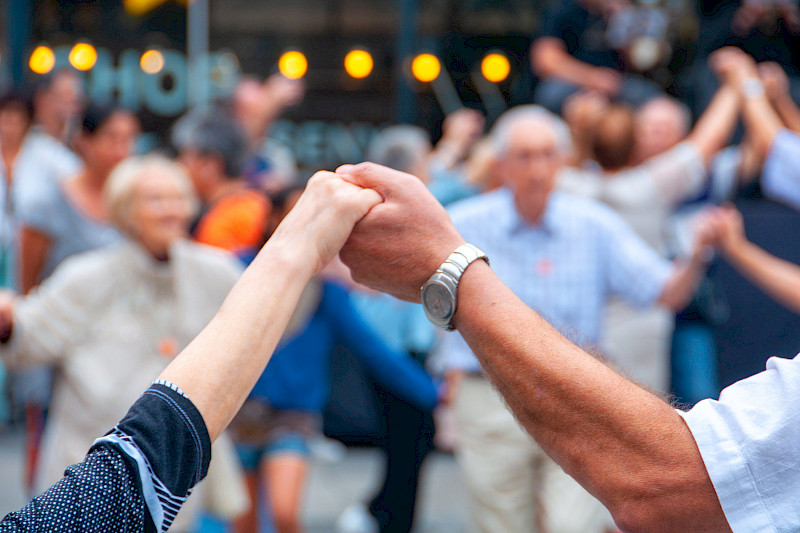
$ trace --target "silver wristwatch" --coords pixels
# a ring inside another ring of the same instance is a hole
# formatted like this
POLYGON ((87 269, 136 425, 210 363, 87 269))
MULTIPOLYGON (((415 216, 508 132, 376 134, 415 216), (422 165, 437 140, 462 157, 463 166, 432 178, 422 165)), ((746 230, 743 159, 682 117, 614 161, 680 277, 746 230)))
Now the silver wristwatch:
POLYGON ((457 304, 457 289, 460 278, 468 266, 473 262, 481 258, 488 264, 489 260, 485 253, 474 245, 464 243, 455 250, 421 288, 421 298, 424 310, 428 319, 436 326, 450 332, 456 328, 452 323, 452 319, 455 313, 457 304))

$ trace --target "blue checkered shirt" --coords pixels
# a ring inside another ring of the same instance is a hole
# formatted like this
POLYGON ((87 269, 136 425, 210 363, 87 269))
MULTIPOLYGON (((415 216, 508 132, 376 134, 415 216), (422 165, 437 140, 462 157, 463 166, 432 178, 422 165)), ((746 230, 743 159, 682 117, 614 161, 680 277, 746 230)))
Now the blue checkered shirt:
MULTIPOLYGON (((526 222, 516 210, 512 191, 504 188, 454 204, 449 212, 455 226, 466 240, 484 250, 490 258, 492 268, 501 280, 526 304, 532 308, 563 334, 580 345, 597 345, 600 341, 604 306, 610 297, 616 295, 637 306, 650 307, 656 302, 672 272, 673 265, 662 258, 637 235, 620 216, 604 205, 560 192, 552 192, 540 222, 535 225, 526 222)), ((442 365, 447 369, 460 369, 471 372, 480 371, 480 364, 459 333, 447 334, 441 348, 442 365)))

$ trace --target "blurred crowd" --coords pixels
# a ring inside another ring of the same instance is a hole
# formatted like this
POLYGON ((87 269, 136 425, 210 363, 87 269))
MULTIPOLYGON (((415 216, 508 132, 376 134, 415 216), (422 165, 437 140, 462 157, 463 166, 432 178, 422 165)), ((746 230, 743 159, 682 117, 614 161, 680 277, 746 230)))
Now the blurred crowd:
MULTIPOLYGON (((490 125, 480 111, 464 108, 445 117, 438 142, 432 143, 432 128, 389 124, 372 139, 365 159, 417 176, 448 209, 462 236, 485 251, 502 280, 560 331, 648 387, 689 405, 720 393, 713 328, 716 319, 705 269, 717 254, 793 311, 799 303, 770 283, 745 235, 741 215, 727 203, 753 191, 800 210, 800 108, 793 99, 799 85, 792 50, 800 24, 797 4, 791 1, 699 2, 702 32, 694 65, 686 69, 689 98, 678 99, 641 73, 659 60, 665 25, 645 4, 613 0, 555 1, 532 45, 530 59, 539 83, 532 103, 512 108, 490 125)), ((243 78, 227 101, 191 111, 174 123, 169 142, 155 153, 134 155, 141 126, 134 112, 88 101, 76 73, 63 69, 40 79, 31 90, 11 91, 0 97, 0 286, 7 288, 0 294, 0 425, 24 422, 26 433, 26 489, 36 494, 61 477, 66 466, 81 460, 95 437, 111 428, 140 393, 215 314, 231 286, 291 209, 305 186, 290 150, 269 138, 270 126, 291 106, 303 105, 304 82, 280 76, 243 78)), ((383 421, 386 464, 379 489, 372 499, 344 509, 336 528, 342 532, 409 532, 413 526, 419 476, 426 455, 436 447, 455 452, 470 494, 470 524, 486 532, 615 532, 609 513, 547 457, 520 428, 457 333, 441 333, 428 322, 421 307, 360 287, 337 261, 306 288, 275 355, 226 435, 215 444, 211 471, 177 518, 174 531, 193 531, 201 511, 230 522, 233 531, 299 531, 304 483, 312 456, 335 445, 322 438, 322 417, 329 400, 332 358, 339 346, 357 358, 383 421)))

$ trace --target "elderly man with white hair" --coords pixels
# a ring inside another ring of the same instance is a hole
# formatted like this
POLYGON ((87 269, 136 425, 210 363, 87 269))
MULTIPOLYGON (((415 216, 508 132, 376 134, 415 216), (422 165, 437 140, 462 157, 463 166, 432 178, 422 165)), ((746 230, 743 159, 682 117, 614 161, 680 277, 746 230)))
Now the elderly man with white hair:
MULTIPOLYGON (((554 190, 556 178, 570 147, 569 131, 560 119, 538 106, 521 106, 504 114, 491 133, 497 155, 496 171, 505 178, 505 188, 453 205, 450 215, 463 238, 483 250, 491 259, 494 272, 522 301, 548 319, 555 328, 585 347, 599 342, 604 305, 615 294, 638 306, 647 307, 657 303, 679 310, 688 300, 704 270, 701 251, 704 246, 703 233, 690 260, 673 264, 663 259, 637 235, 620 217, 604 205, 554 190)), ((613 529, 613 523, 604 508, 554 464, 523 430, 486 377, 478 361, 460 334, 454 333, 445 339, 441 353, 446 367, 460 435, 457 457, 468 483, 474 525, 483 532, 598 532, 613 529)))

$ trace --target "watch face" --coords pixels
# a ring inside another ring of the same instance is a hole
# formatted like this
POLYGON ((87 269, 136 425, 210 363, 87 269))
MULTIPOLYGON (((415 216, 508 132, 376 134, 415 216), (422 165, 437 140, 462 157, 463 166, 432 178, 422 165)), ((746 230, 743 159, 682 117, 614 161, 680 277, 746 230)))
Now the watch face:
POLYGON ((431 315, 440 319, 450 318, 452 311, 452 298, 448 290, 442 285, 434 283, 427 286, 423 296, 423 303, 425 307, 431 315))

